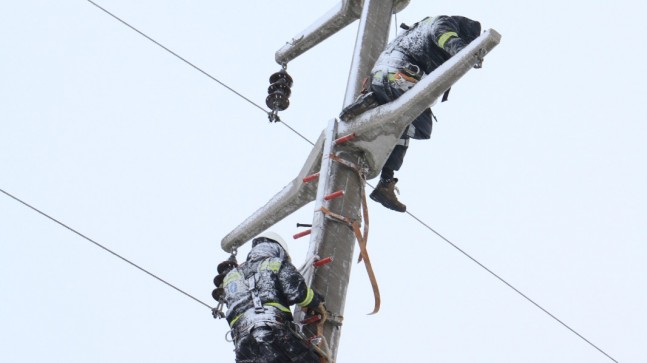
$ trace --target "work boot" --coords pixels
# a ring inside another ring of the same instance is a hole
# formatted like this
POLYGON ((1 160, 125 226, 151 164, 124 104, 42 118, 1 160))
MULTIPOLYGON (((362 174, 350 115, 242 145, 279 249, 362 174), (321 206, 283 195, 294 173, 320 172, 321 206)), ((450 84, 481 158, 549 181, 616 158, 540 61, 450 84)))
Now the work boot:
POLYGON ((399 202, 395 194, 395 185, 399 179, 393 178, 388 180, 381 179, 374 191, 370 194, 370 198, 375 201, 382 204, 385 207, 392 210, 400 212, 406 212, 406 205, 399 202))

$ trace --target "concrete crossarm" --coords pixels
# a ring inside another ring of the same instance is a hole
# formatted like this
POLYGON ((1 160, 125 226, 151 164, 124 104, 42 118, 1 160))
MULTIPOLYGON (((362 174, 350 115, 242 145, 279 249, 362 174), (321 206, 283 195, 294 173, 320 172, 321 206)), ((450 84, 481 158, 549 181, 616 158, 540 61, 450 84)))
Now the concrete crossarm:
POLYGON ((222 248, 227 252, 231 252, 238 247, 242 245, 302 207, 315 199, 318 184, 317 180, 309 183, 304 183, 302 178, 317 173, 320 169, 323 146, 325 138, 323 131, 309 155, 304 165, 296 178, 287 185, 268 202, 222 239, 221 244, 222 248))
MULTIPOLYGON (((276 52, 275 59, 278 64, 286 64, 297 57, 353 22, 360 18, 364 0, 343 0, 336 5, 309 27, 300 33, 276 52)), ((395 0, 394 12, 399 12, 409 4, 410 0, 395 0)))
POLYGON ((482 34, 457 54, 424 78, 410 90, 394 101, 370 110, 346 122, 342 122, 338 127, 337 138, 354 132, 358 137, 349 145, 364 152, 369 169, 367 178, 371 179, 377 176, 407 125, 440 97, 448 89, 479 62, 477 55, 480 51, 482 56, 490 52, 500 41, 501 35, 493 29, 489 29, 482 34))
MULTIPOLYGON (((500 41, 501 35, 491 28, 464 49, 422 80, 397 100, 370 110, 347 122, 340 122, 336 138, 355 133, 357 137, 344 145, 363 152, 369 167, 367 178, 371 179, 377 176, 390 153, 395 146, 407 125, 437 99, 459 79, 476 65, 480 59, 476 56, 482 49, 487 55, 500 41)), ((320 171, 323 146, 325 139, 325 130, 321 135, 310 153, 298 176, 287 185, 261 208, 222 239, 221 246, 226 252, 230 252, 315 199, 318 182, 303 183, 303 178, 320 171)))

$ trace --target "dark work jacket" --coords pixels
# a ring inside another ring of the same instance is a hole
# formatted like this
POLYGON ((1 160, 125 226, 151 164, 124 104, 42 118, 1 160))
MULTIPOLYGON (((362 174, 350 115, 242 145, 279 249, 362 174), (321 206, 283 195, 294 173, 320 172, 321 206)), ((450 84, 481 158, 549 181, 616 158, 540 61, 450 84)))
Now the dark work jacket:
POLYGON ((290 262, 281 246, 273 242, 261 242, 252 248, 245 263, 230 271, 225 277, 223 283, 225 301, 228 308, 226 317, 231 327, 235 329, 237 325, 253 326, 256 321, 263 322, 274 321, 279 322, 292 321, 292 316, 288 307, 295 304, 311 308, 319 305, 320 300, 313 290, 308 288, 303 277, 290 262), (256 314, 250 288, 249 277, 254 277, 254 283, 265 312, 261 314, 256 314))
POLYGON ((401 69, 410 65, 416 66, 427 75, 480 35, 481 27, 479 22, 460 16, 449 16, 441 15, 434 17, 428 17, 417 23, 408 30, 396 37, 379 57, 372 72, 383 71, 389 68, 396 68, 401 69))

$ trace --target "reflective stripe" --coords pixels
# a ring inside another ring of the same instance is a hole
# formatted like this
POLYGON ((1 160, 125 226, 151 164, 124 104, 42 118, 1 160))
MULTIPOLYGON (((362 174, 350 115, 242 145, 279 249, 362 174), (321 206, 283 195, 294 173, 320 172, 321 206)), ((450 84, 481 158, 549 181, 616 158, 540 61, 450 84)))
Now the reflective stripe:
POLYGON ((458 34, 455 32, 445 32, 438 40, 438 45, 440 48, 444 48, 446 42, 452 37, 458 37, 458 34))
POLYGON ((308 288, 306 298, 301 302, 297 304, 302 307, 305 306, 309 305, 312 301, 314 297, 314 291, 310 288, 308 288))
POLYGON ((410 139, 406 138, 408 139, 399 139, 398 143, 395 145, 400 145, 406 147, 410 146, 409 145, 409 141, 410 139))
MULTIPOLYGON (((262 305, 266 306, 270 306, 278 309, 282 311, 282 312, 289 313, 291 314, 291 310, 288 308, 277 302, 269 302, 262 305)), ((243 313, 236 316, 229 324, 232 328, 245 313, 243 313)))
POLYGON ((258 271, 265 270, 270 270, 276 272, 278 272, 280 268, 282 263, 279 261, 271 261, 265 260, 259 265, 258 270, 258 271))
POLYGON ((264 304, 266 306, 272 306, 279 309, 280 310, 287 313, 291 313, 291 310, 288 308, 279 303, 275 302, 269 302, 264 304))
POLYGON ((230 323, 230 327, 233 327, 235 323, 236 323, 243 314, 240 314, 234 318, 230 323))
POLYGON ((223 283, 223 286, 227 285, 227 284, 233 280, 242 280, 242 274, 237 271, 233 271, 231 272, 225 276, 223 283))

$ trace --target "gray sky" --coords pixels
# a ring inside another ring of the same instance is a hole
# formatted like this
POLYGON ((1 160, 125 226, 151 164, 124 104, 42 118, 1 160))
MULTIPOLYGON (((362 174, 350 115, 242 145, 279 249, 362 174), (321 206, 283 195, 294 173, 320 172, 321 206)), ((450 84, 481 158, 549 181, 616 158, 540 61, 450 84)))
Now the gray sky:
MULTIPOLYGON (((533 2, 472 0, 438 3, 414 0, 396 19, 410 24, 428 15, 460 13, 502 33, 502 42, 485 60, 483 69, 468 73, 452 90, 450 101, 434 108, 438 119, 430 141, 413 141, 399 176, 400 197, 412 213, 620 362, 647 362, 646 291, 647 221, 647 127, 642 107, 645 97, 643 1, 533 2)), ((267 201, 297 174, 312 147, 282 124, 270 124, 261 111, 85 1, 22 0, 0 4, 0 188, 33 205, 212 306, 211 291, 216 265, 228 255, 220 249, 220 239, 267 201)), ((233 345, 224 340, 227 323, 212 318, 209 308, 181 294, 0 193, 0 362, 233 362, 233 345)), ((612 362, 602 354, 410 217, 370 203, 369 250, 382 293, 382 310, 371 317, 372 295, 363 265, 353 267, 338 362, 612 362)), ((240 1, 105 0, 98 3, 263 107, 270 73, 280 70, 273 53, 338 1, 240 1)), ((357 26, 356 22, 287 66, 295 82, 290 108, 280 117, 313 142, 342 105, 357 26)), ((297 222, 310 223, 314 207, 311 203, 272 228, 288 238, 294 261, 302 262, 308 239, 291 240, 297 222)))

